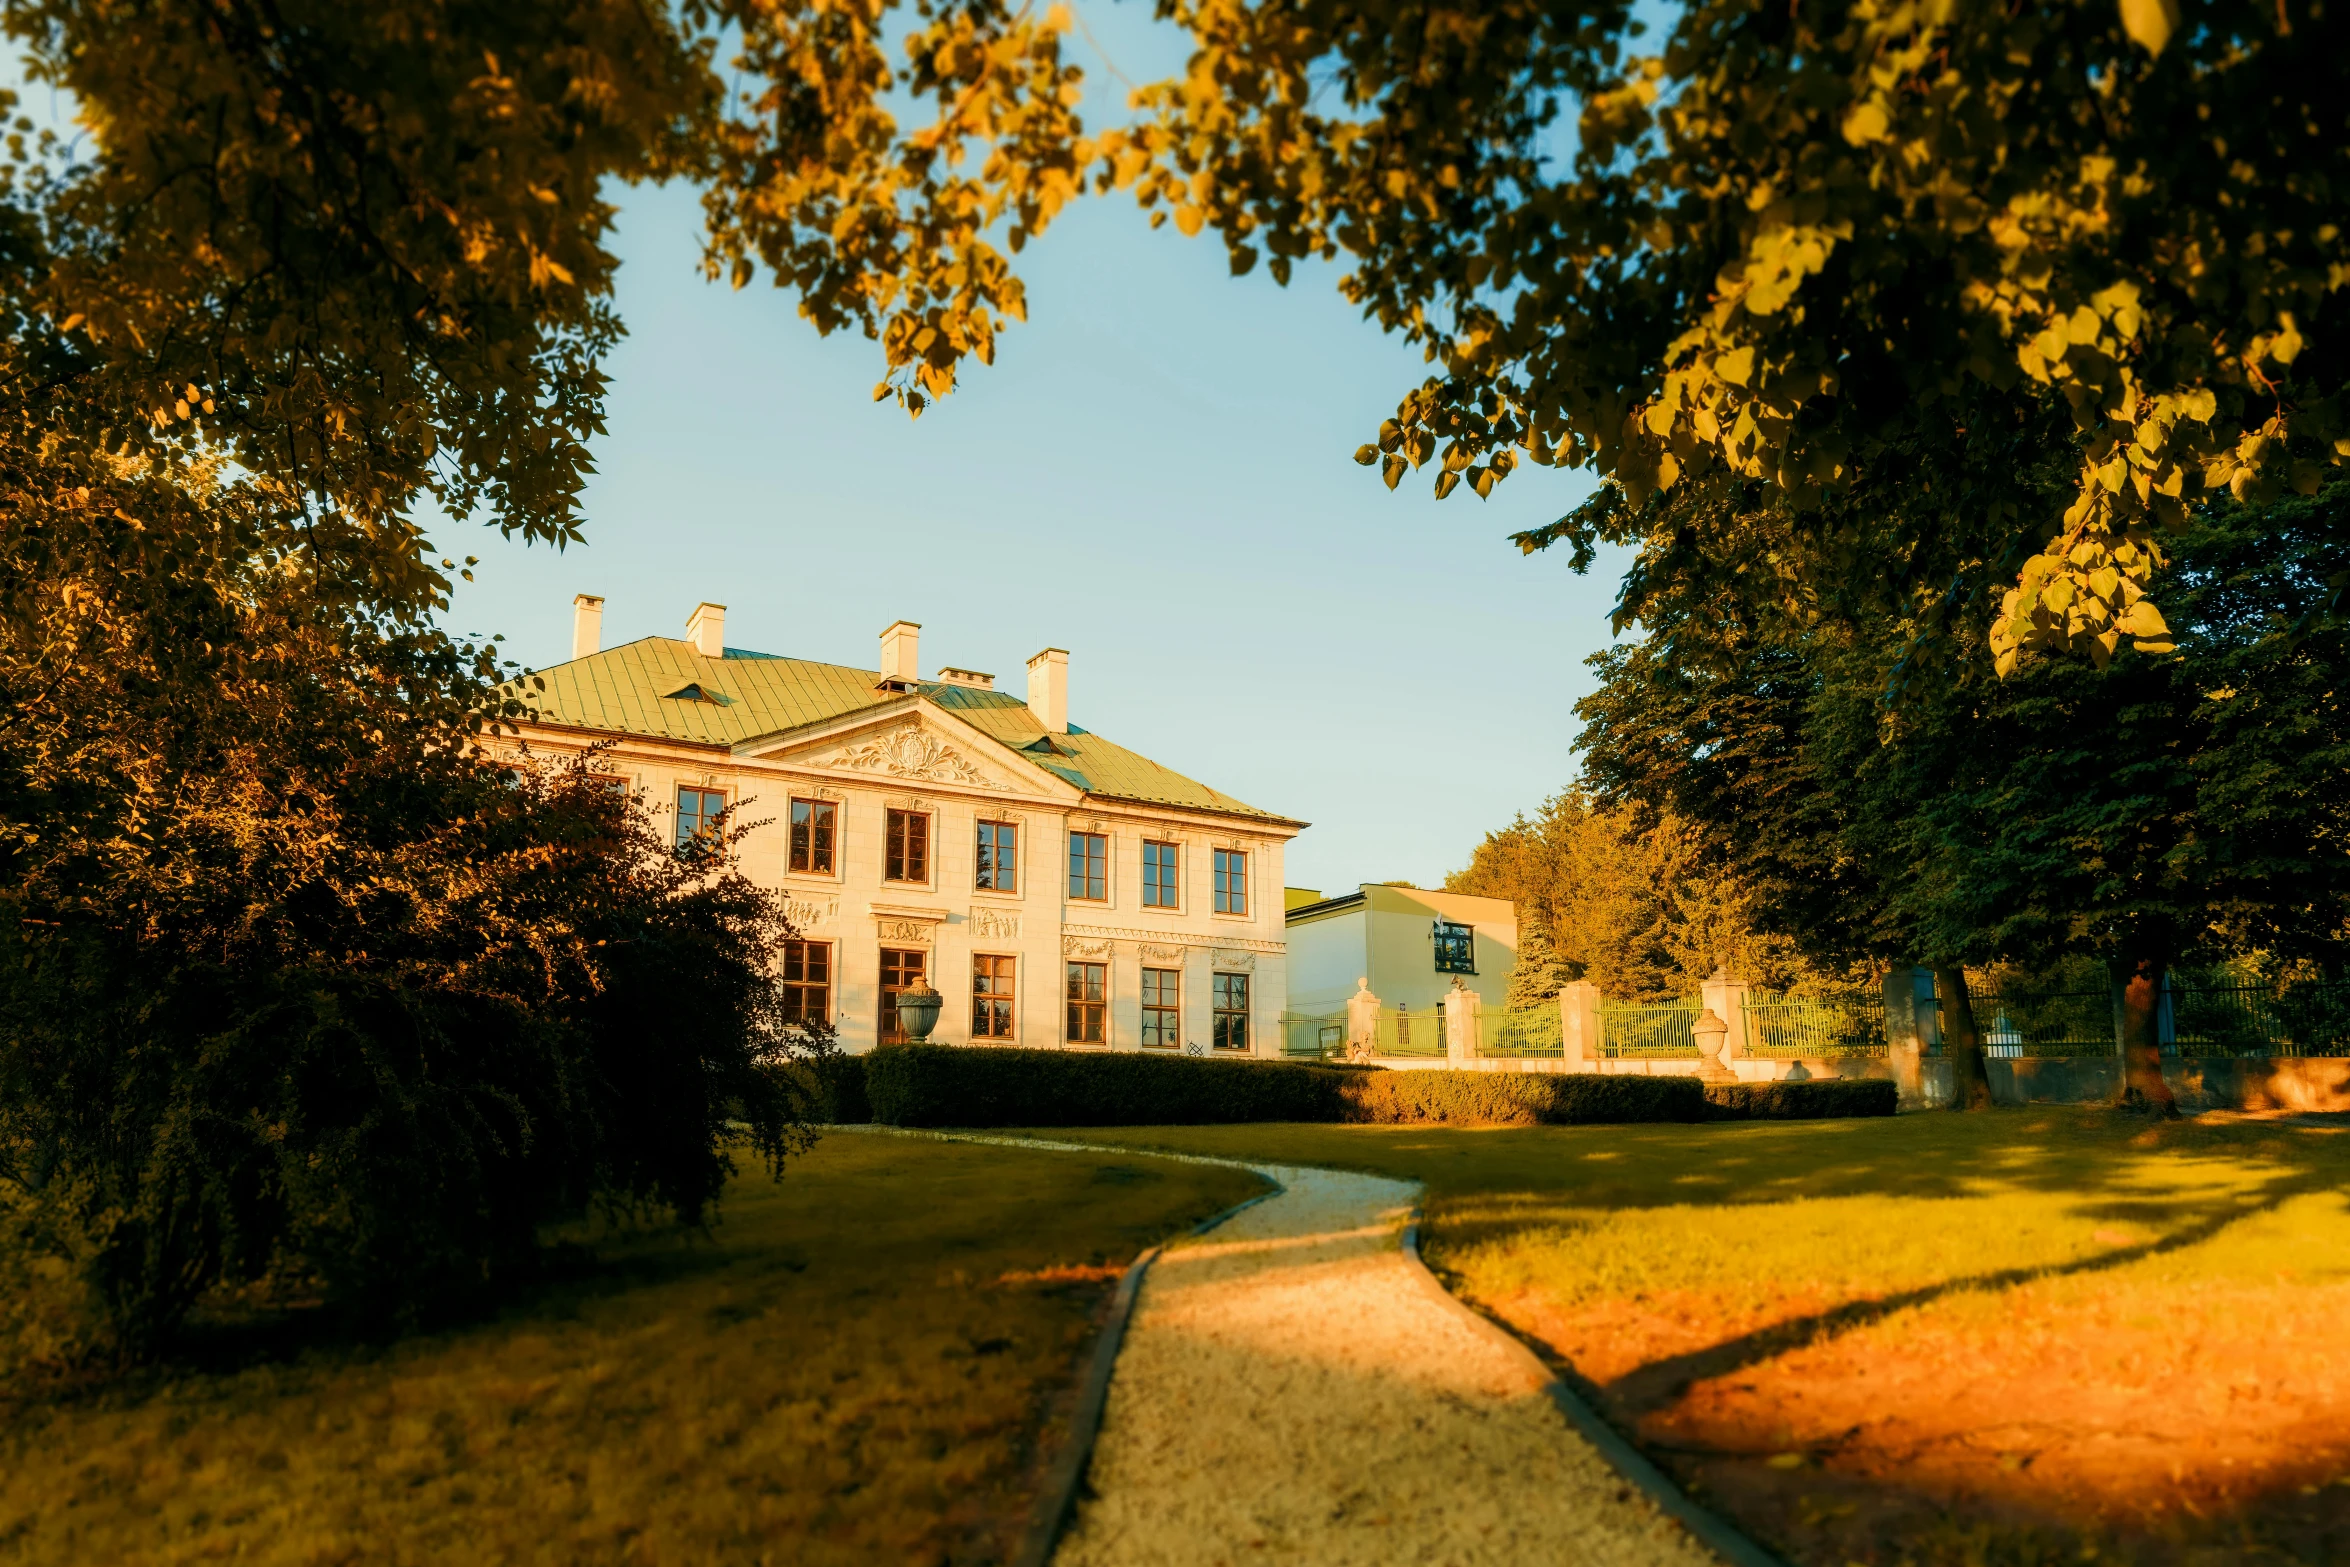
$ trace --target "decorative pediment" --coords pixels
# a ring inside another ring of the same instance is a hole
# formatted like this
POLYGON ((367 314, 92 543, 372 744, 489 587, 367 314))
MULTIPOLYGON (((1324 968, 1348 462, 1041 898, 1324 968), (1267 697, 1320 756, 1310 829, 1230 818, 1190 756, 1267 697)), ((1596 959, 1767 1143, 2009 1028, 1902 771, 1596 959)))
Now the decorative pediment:
POLYGON ((907 722, 847 746, 822 759, 822 765, 898 779, 989 786, 996 782, 938 736, 918 723, 907 722))

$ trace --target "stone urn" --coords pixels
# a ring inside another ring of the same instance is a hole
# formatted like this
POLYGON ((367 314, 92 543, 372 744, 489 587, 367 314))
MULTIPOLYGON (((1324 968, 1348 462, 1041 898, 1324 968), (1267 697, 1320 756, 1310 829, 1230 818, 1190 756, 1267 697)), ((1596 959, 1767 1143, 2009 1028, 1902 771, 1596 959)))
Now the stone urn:
POLYGON ((918 980, 915 984, 897 993, 895 1003, 896 1015, 910 1043, 926 1043, 936 1023, 943 1003, 943 996, 925 980, 918 980))
POLYGON ((1722 1063, 1721 1056, 1729 1026, 1709 1008, 1702 1011, 1693 1023, 1693 1032, 1701 1060, 1699 1078, 1707 1083, 1728 1083, 1737 1081, 1735 1074, 1722 1063))

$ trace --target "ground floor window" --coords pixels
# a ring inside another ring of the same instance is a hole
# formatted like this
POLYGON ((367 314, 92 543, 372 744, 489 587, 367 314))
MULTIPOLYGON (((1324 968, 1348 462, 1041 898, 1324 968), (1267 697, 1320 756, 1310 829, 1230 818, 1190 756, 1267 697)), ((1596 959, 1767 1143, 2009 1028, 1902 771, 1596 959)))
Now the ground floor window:
POLYGON ((830 1021, 831 943, 818 941, 790 940, 783 944, 781 998, 786 1022, 819 1025, 830 1021))
POLYGON ((1066 964, 1067 1037, 1070 1043, 1101 1044, 1106 1042, 1106 963, 1073 961, 1066 964))
POLYGON ((918 949, 896 949, 882 948, 880 954, 881 991, 880 1038, 883 1043, 904 1042, 909 1038, 896 1010, 898 993, 922 983, 925 977, 927 953, 918 949))
POLYGON ((1179 1049, 1181 1045, 1180 1010, 1181 970, 1146 968, 1141 971, 1141 1044, 1147 1048, 1179 1049))
POLYGON ((1243 973, 1214 973, 1213 978, 1213 1045, 1216 1050, 1247 1051, 1250 1047, 1250 976, 1243 973))
POLYGON ((973 994, 972 1039, 1007 1040, 1014 1038, 1014 1007, 1016 959, 1010 956, 976 955, 973 960, 973 994))

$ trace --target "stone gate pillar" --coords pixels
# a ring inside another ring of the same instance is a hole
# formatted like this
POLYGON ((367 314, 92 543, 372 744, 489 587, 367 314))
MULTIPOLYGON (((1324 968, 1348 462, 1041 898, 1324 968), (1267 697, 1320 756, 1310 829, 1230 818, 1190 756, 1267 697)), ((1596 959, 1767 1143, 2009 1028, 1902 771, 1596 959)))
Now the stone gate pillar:
POLYGON ((1595 983, 1577 980, 1565 986, 1559 998, 1565 1063, 1569 1071, 1595 1070, 1600 1059, 1599 1007, 1600 995, 1595 983))
POLYGON ((1477 1057, 1477 1035, 1480 998, 1476 992, 1469 991, 1457 976, 1443 999, 1448 1061, 1454 1065, 1463 1065, 1477 1057))

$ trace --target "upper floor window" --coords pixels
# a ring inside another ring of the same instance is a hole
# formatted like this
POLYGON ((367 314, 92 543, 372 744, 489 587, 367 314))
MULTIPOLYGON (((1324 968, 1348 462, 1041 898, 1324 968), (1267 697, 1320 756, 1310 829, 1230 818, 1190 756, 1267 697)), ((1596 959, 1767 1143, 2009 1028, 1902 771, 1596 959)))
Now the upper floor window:
POLYGON ((1436 971, 1475 974, 1473 926, 1440 920, 1434 923, 1433 934, 1436 971))
POLYGON ((1218 849, 1214 854, 1214 883, 1213 908, 1216 913, 1245 915, 1248 911, 1247 872, 1248 855, 1242 851, 1218 849))
POLYGON ((1142 903, 1145 907, 1174 908, 1179 907, 1179 849, 1175 843, 1147 841, 1143 844, 1143 880, 1142 903))
POLYGON ((1018 826, 1008 823, 982 821, 977 824, 974 886, 979 889, 1010 893, 1017 891, 1018 826))
POLYGON ((715 834, 726 806, 726 794, 721 790, 682 786, 677 791, 677 843, 680 847, 715 834))
POLYGON ((1073 831, 1069 835, 1068 898, 1107 901, 1107 835, 1099 833, 1073 831))
POLYGON ((929 882, 930 816, 923 812, 891 808, 887 810, 884 879, 895 882, 924 883, 929 882))
POLYGON ((834 854, 836 837, 837 807, 833 802, 794 798, 791 802, 789 867, 790 871, 828 875, 834 873, 834 854))

